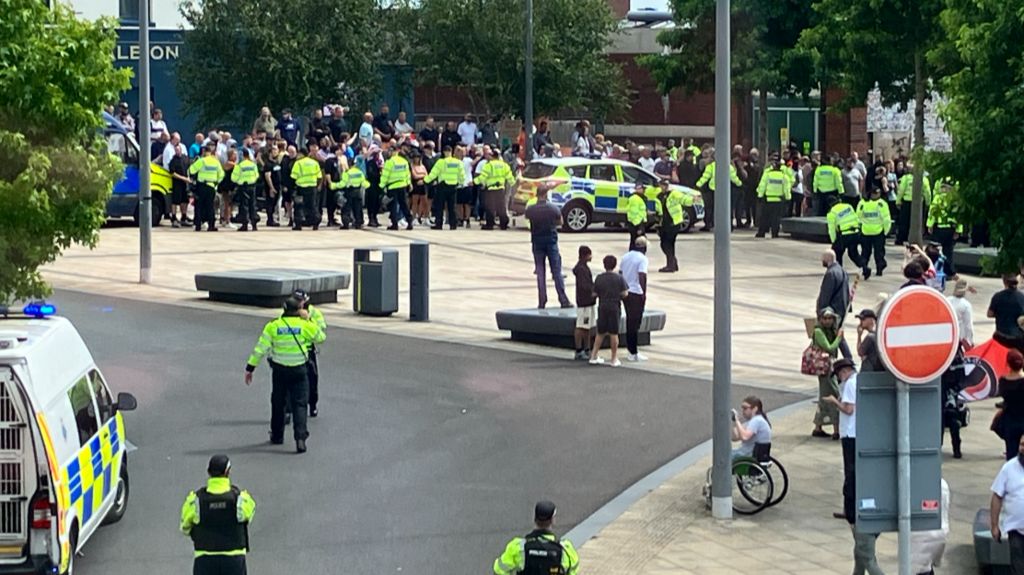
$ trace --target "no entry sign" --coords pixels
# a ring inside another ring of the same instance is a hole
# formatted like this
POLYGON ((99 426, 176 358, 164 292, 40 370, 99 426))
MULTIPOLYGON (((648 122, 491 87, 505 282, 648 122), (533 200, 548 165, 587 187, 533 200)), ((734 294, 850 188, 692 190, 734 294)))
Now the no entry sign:
POLYGON ((949 366, 955 357, 959 343, 958 324, 954 310, 942 294, 933 288, 924 286, 915 286, 899 290, 887 303, 879 319, 877 332, 878 346, 882 362, 898 379, 907 383, 927 383, 939 377, 949 366))

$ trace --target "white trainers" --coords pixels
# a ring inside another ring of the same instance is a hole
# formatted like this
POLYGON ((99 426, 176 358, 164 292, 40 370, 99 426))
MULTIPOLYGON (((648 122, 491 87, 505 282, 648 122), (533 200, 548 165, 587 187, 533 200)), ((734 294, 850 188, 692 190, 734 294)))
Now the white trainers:
POLYGON ((627 354, 627 360, 633 362, 647 361, 648 357, 642 354, 639 353, 635 354, 627 354))
POLYGON ((610 363, 610 366, 613 367, 620 367, 622 364, 620 360, 618 359, 616 359, 610 363))
POLYGON ((590 359, 589 362, 590 365, 600 365, 604 364, 604 360, 600 357, 595 357, 597 358, 590 359))

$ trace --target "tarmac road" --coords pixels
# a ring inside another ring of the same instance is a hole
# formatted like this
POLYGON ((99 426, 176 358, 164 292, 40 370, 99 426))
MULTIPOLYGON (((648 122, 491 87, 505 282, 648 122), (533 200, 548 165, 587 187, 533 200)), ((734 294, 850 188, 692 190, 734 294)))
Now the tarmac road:
MULTIPOLYGON (((191 572, 191 544, 176 528, 185 493, 204 484, 208 456, 224 451, 233 458, 232 480, 252 493, 259 505, 251 531, 250 574, 346 573, 407 573, 417 575, 477 575, 490 572, 492 561, 510 537, 530 530, 533 502, 546 497, 558 503, 557 530, 564 533, 640 478, 710 436, 711 383, 628 369, 596 368, 565 360, 373 333, 330 328, 320 357, 321 389, 320 418, 312 420, 308 454, 295 455, 289 429, 284 446, 268 445, 270 372, 262 365, 250 389, 242 381, 244 363, 266 319, 61 291, 53 299, 81 332, 113 390, 133 392, 139 400, 139 410, 125 415, 128 439, 139 449, 130 454, 131 494, 127 516, 118 524, 98 530, 75 565, 80 575, 179 574, 191 572)), ((769 408, 798 400, 799 396, 736 386, 733 401, 756 392, 769 408)))

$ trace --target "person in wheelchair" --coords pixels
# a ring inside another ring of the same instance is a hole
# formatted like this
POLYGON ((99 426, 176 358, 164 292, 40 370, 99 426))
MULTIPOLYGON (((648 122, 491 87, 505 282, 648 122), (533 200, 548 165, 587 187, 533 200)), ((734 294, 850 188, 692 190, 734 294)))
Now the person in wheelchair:
POLYGON ((742 401, 741 406, 743 421, 738 418, 735 409, 732 413, 732 440, 741 442, 740 447, 732 450, 732 461, 745 457, 754 457, 755 444, 771 444, 771 426, 765 413, 761 399, 755 396, 748 396, 742 401))

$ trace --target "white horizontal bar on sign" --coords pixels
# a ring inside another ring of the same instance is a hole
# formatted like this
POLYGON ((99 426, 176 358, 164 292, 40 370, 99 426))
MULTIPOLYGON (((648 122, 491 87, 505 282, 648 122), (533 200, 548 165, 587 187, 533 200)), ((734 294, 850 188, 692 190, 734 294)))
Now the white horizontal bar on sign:
POLYGON ((949 323, 937 323, 890 327, 885 329, 885 345, 891 348, 946 344, 953 342, 953 325, 949 323))

